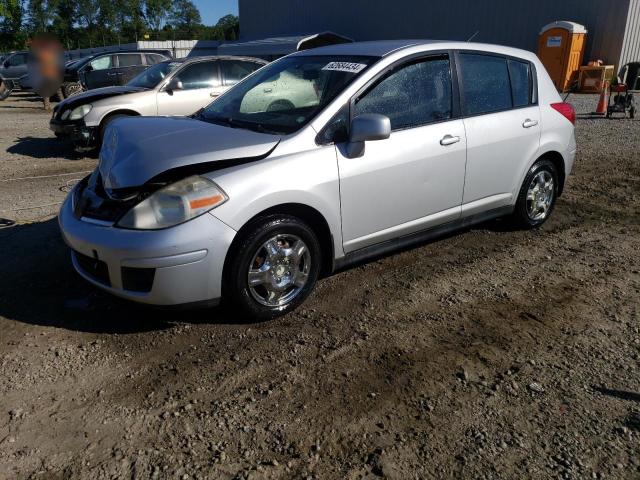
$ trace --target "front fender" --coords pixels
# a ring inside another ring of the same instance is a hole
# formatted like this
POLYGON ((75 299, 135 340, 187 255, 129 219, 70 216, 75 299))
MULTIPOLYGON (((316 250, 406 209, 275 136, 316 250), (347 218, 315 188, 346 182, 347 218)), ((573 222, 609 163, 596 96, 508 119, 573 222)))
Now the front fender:
POLYGON ((313 208, 323 216, 332 234, 336 257, 343 256, 342 234, 340 217, 339 184, 337 165, 334 146, 324 146, 303 153, 274 158, 269 158, 248 164, 212 173, 207 176, 216 182, 229 195, 229 201, 214 210, 213 215, 237 231, 253 218, 266 210, 285 204, 299 204, 313 208))

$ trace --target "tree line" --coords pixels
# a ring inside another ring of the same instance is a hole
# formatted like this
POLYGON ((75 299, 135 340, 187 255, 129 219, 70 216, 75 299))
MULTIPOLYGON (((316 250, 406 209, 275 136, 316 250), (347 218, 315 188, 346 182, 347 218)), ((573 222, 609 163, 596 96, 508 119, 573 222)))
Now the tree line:
POLYGON ((236 40, 240 31, 238 17, 230 15, 221 18, 215 26, 203 26, 199 10, 191 0, 0 0, 0 52, 27 48, 29 38, 44 33, 55 35, 66 49, 87 48, 146 40, 180 40, 184 39, 211 40, 236 40))

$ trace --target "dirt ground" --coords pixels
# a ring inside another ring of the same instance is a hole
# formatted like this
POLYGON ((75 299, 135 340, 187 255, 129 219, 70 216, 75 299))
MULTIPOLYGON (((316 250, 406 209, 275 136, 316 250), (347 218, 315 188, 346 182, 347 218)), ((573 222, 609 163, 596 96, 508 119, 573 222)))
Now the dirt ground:
MULTIPOLYGON (((207 478, 282 478, 345 479, 368 478, 640 478, 640 121, 578 118, 577 129, 579 152, 575 169, 550 221, 537 231, 513 231, 497 221, 324 279, 302 309, 279 320, 249 325, 227 310, 192 311, 156 310, 119 301, 90 287, 73 272, 54 214, 68 187, 96 165, 96 159, 73 154, 48 131, 48 117, 34 98, 19 94, 0 104, 0 216, 18 223, 0 230, 0 479, 207 478)), ((582 114, 593 110, 597 97, 573 96, 569 99, 582 114)))

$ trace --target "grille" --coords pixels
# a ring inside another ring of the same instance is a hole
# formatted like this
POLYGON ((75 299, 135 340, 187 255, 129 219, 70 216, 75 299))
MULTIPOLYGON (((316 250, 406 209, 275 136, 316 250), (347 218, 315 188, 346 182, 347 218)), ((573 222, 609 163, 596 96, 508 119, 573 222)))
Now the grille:
POLYGON ((147 293, 151 291, 155 275, 155 268, 144 268, 122 267, 121 269, 123 289, 136 292, 147 293))
POLYGON ((86 256, 76 251, 73 251, 76 261, 82 272, 96 281, 106 286, 111 286, 107 264, 100 260, 86 256))

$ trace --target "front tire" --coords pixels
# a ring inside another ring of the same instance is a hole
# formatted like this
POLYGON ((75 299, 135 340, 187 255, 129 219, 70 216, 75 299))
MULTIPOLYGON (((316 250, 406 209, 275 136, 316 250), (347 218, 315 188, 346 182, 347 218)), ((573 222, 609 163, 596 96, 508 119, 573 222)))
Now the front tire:
POLYGON ((520 226, 527 229, 535 228, 541 226, 550 216, 555 206, 559 189, 559 177, 556 166, 549 159, 540 159, 530 168, 521 187, 513 216, 516 223, 520 226))
POLYGON ((223 297, 226 301, 244 316, 257 320, 266 320, 287 314, 299 306, 309 295, 315 286, 319 274, 321 262, 321 249, 317 237, 311 228, 298 218, 290 215, 271 215, 254 221, 242 233, 237 243, 233 247, 225 269, 223 297))

